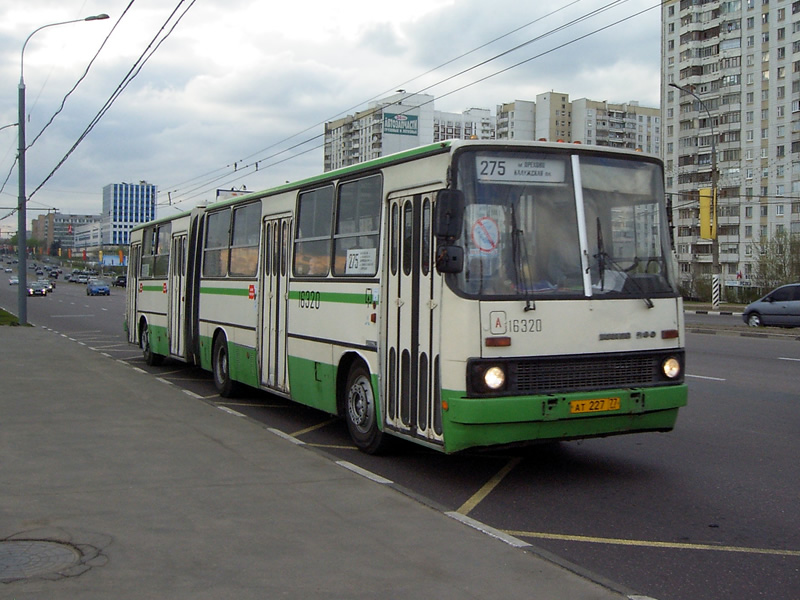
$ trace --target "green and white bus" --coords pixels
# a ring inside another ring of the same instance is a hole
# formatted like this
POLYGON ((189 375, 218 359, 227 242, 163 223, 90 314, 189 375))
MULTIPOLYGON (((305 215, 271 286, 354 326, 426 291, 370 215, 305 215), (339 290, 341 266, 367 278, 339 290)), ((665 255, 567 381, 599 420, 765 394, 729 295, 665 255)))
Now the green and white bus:
POLYGON ((680 406, 685 406, 683 309, 677 286, 665 200, 662 163, 656 157, 637 152, 563 143, 453 140, 409 150, 272 189, 223 201, 139 226, 131 234, 126 317, 129 341, 139 345, 150 365, 168 357, 209 369, 221 396, 232 396, 241 385, 265 390, 343 418, 358 449, 378 453, 393 435, 448 453, 470 448, 673 429, 680 406))

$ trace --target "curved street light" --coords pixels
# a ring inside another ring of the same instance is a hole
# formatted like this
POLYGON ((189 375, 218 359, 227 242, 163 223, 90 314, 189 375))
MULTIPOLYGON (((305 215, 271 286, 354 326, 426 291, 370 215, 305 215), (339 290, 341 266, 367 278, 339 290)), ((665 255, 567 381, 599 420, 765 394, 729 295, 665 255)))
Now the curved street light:
POLYGON ((712 305, 715 310, 719 307, 720 291, 720 278, 719 245, 718 238, 719 234, 717 200, 718 174, 717 166, 716 135, 711 115, 705 102, 696 94, 690 85, 681 86, 673 82, 668 85, 690 95, 695 98, 706 113, 712 133, 711 140, 711 174, 712 214, 712 295, 712 305))
POLYGON ((18 277, 19 281, 18 298, 18 318, 20 325, 27 324, 27 283, 26 194, 26 171, 25 154, 26 150, 25 129, 25 94, 24 71, 24 53, 28 42, 33 35, 45 28, 85 21, 107 20, 110 16, 104 13, 83 18, 47 24, 39 27, 29 34, 22 46, 20 62, 20 75, 18 99, 18 130, 19 134, 18 153, 18 167, 19 181, 18 204, 18 277))

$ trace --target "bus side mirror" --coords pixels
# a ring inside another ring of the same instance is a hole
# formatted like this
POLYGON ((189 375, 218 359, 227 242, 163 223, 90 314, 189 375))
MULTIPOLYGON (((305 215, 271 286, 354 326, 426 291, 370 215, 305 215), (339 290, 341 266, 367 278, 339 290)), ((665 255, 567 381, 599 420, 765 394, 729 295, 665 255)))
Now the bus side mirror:
POLYGON ((464 258, 464 251, 462 247, 450 245, 439 245, 437 249, 436 260, 436 267, 439 273, 459 273, 463 270, 464 258))
POLYGON ((434 211, 434 220, 433 227, 435 236, 453 241, 460 237, 463 226, 464 202, 463 193, 458 190, 445 189, 438 192, 437 196, 437 200, 434 211))

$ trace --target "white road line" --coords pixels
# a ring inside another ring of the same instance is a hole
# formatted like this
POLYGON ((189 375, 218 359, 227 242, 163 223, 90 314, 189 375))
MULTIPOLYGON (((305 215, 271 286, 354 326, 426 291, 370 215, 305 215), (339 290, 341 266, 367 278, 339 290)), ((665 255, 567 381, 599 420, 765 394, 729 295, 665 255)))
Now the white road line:
POLYGON ((716 381, 726 381, 726 379, 725 378, 721 378, 705 376, 686 374, 686 377, 691 378, 707 380, 716 381))
POLYGON ((279 430, 275 428, 268 428, 268 431, 280 437, 297 445, 305 445, 305 442, 294 437, 279 430))
POLYGON ((347 461, 336 461, 337 464, 376 483, 385 484, 393 484, 391 480, 387 479, 351 463, 347 461))

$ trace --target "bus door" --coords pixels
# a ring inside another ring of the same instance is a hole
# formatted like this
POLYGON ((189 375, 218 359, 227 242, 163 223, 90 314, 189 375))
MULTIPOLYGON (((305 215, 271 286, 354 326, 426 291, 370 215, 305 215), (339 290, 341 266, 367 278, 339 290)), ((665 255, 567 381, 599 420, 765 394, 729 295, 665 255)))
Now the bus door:
POLYGON ((126 283, 127 305, 127 310, 126 319, 128 335, 128 342, 138 344, 138 327, 137 323, 138 315, 139 277, 140 276, 141 244, 130 245, 128 261, 128 279, 126 283))
POLYGON ((286 352, 286 324, 288 289, 288 273, 291 224, 291 217, 265 218, 262 229, 262 257, 260 306, 260 349, 261 385, 284 392, 288 392, 288 386, 286 352))
POLYGON ((171 241, 170 256, 169 280, 168 285, 169 293, 168 322, 170 346, 170 355, 185 358, 185 319, 186 297, 186 256, 187 248, 186 244, 187 236, 183 234, 174 236, 171 241))
POLYGON ((439 308, 441 289, 441 277, 435 270, 433 258, 434 247, 432 233, 433 194, 417 194, 391 199, 387 214, 388 274, 385 291, 386 320, 384 366, 384 407, 387 426, 402 433, 437 443, 442 443, 441 412, 439 386, 439 308))

